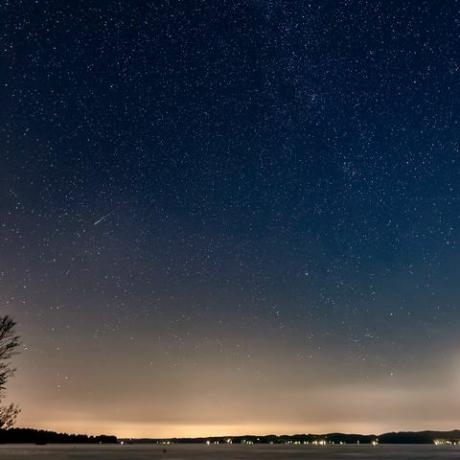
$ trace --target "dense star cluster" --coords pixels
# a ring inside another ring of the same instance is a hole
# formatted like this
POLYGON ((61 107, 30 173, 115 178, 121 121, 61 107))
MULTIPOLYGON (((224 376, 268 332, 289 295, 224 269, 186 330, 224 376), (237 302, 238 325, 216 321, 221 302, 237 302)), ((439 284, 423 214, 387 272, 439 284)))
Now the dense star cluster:
POLYGON ((109 431, 123 435, 191 435, 225 431, 302 431, 340 428, 370 430, 415 428, 417 411, 427 414, 421 428, 450 428, 460 403, 451 391, 460 377, 458 320, 460 134, 459 125, 459 5, 457 1, 344 0, 340 1, 227 0, 155 1, 18 0, 1 2, 0 245, 0 308, 17 319, 25 344, 12 394, 23 406, 22 423, 57 430, 109 431))

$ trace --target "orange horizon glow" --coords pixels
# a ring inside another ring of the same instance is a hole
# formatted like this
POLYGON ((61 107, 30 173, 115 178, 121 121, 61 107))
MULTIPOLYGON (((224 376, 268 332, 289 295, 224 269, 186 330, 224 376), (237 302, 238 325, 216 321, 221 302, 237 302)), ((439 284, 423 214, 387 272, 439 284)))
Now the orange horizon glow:
MULTIPOLYGON (((118 367, 112 366, 105 369, 92 368, 87 372, 88 363, 83 360, 64 363, 68 367, 61 375, 69 376, 59 388, 44 384, 57 379, 35 364, 27 352, 18 357, 18 371, 8 391, 9 400, 18 403, 22 409, 18 422, 19 426, 62 432, 95 435, 106 434, 124 438, 157 438, 287 434, 340 432, 344 433, 377 434, 393 431, 448 430, 459 428, 460 398, 457 391, 458 377, 455 372, 428 373, 423 379, 394 376, 368 381, 338 382, 331 372, 341 372, 340 364, 326 368, 319 362, 290 374, 287 368, 296 368, 288 351, 275 346, 254 352, 258 368, 247 367, 234 374, 229 369, 213 368, 208 362, 197 368, 167 369, 167 363, 162 363, 163 373, 153 370, 151 374, 145 372, 145 380, 137 380, 128 373, 117 380, 118 367), (44 382, 40 387, 30 386, 33 381, 44 382)), ((53 363, 50 368, 65 368, 61 363, 53 363)), ((211 349, 207 355, 209 361, 213 357, 211 349)))
POLYGON ((307 429, 303 427, 288 427, 280 425, 259 426, 251 425, 236 426, 231 425, 207 426, 181 426, 172 428, 158 427, 142 427, 138 426, 124 427, 113 425, 111 429, 109 424, 105 425, 106 429, 101 430, 86 424, 84 422, 71 424, 65 422, 52 425, 19 426, 19 428, 29 428, 73 434, 83 434, 95 436, 102 435, 113 435, 120 439, 131 439, 150 438, 155 439, 188 438, 227 437, 233 437, 249 435, 260 436, 277 435, 320 434, 337 433, 371 435, 376 435, 392 431, 397 432, 424 431, 428 430, 437 431, 450 431, 458 428, 458 426, 450 425, 427 426, 423 423, 409 427, 383 427, 379 429, 370 429, 369 426, 359 425, 348 427, 333 426, 329 427, 312 426, 307 429))

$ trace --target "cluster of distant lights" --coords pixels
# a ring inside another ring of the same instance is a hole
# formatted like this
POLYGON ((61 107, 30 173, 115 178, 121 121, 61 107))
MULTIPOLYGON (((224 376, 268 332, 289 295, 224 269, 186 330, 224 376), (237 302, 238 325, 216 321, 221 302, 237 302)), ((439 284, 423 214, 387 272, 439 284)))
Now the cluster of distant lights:
MULTIPOLYGON (((294 445, 312 445, 317 446, 336 445, 336 444, 343 445, 347 443, 341 441, 338 443, 325 439, 318 439, 311 441, 304 441, 292 440, 286 441, 281 444, 294 445)), ((250 445, 254 444, 254 441, 250 440, 243 440, 239 444, 250 445)), ((207 440, 206 445, 215 444, 213 445, 223 444, 219 441, 215 441, 207 440)), ((379 439, 373 439, 370 444, 374 446, 379 445, 379 439)), ((224 444, 233 444, 231 437, 230 439, 225 440, 224 444)), ((273 445, 275 443, 271 440, 268 444, 273 445)), ((355 444, 360 444, 359 440, 355 444)))
POLYGON ((454 440, 440 439, 436 439, 433 441, 434 445, 439 446, 452 445, 456 445, 454 446, 460 445, 460 440, 454 440))
MULTIPOLYGON (((326 439, 317 439, 319 440, 307 441, 292 441, 290 440, 283 443, 283 444, 294 445, 306 445, 321 446, 334 445, 338 444, 341 445, 345 445, 346 443, 342 441, 338 443, 333 442, 326 439)), ((460 446, 460 440, 434 439, 433 444, 437 446, 442 446, 451 445, 460 446)), ((229 445, 233 444, 232 438, 228 438, 223 441, 214 440, 216 441, 206 440, 205 443, 207 446, 214 445, 218 445, 225 444, 229 445)), ((244 440, 244 439, 240 441, 240 444, 245 445, 253 445, 255 441, 249 440, 244 440)), ((169 440, 165 440, 157 442, 162 445, 170 445, 174 443, 169 440)), ((373 446, 379 445, 379 439, 374 439, 369 443, 373 446)), ((121 441, 120 444, 125 445, 124 441, 121 441)), ((360 440, 355 443, 360 445, 360 440)), ((273 440, 269 444, 274 445, 273 440)))
MULTIPOLYGON (((319 440, 307 441, 294 441, 290 440, 283 443, 278 443, 276 444, 295 445, 311 445, 316 446, 337 445, 345 445, 346 443, 342 441, 336 443, 332 441, 325 439, 317 439, 319 440)), ((229 445, 233 444, 232 438, 228 438, 224 441, 216 440, 207 440, 204 442, 207 446, 216 445, 220 445, 225 444, 229 445)), ((244 439, 239 442, 239 444, 244 445, 253 445, 255 441, 251 440, 246 440, 244 439)), ((168 439, 164 441, 160 441, 157 443, 164 445, 170 445, 174 443, 168 439)), ((373 446, 379 445, 379 439, 374 439, 369 443, 373 446)), ((273 445, 275 442, 271 441, 267 444, 273 445)), ((360 445, 360 440, 355 443, 360 445)))

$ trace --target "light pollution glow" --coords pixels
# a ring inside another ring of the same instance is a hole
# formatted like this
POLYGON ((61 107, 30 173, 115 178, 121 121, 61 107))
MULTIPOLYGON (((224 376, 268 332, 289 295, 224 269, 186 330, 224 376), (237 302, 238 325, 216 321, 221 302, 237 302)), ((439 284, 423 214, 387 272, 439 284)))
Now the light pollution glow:
POLYGON ((14 360, 19 372, 8 384, 7 398, 23 407, 18 426, 73 432, 158 437, 343 431, 369 433, 398 430, 460 428, 459 355, 460 180, 458 2, 421 0, 331 1, 236 0, 97 2, 42 0, 1 2, 2 57, 0 152, 0 313, 14 317, 25 347, 14 360))

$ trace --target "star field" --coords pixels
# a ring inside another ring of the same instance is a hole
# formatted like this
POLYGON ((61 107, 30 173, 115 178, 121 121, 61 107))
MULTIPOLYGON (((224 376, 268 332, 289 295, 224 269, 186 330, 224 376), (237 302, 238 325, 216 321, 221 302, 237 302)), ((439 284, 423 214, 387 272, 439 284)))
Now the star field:
POLYGON ((25 1, 1 2, 0 220, 0 308, 18 320, 25 347, 17 362, 19 370, 9 394, 23 406, 22 424, 45 428, 126 435, 176 435, 253 432, 360 431, 453 427, 460 400, 454 389, 460 378, 458 323, 459 204, 459 5, 457 1, 264 1, 25 1))

